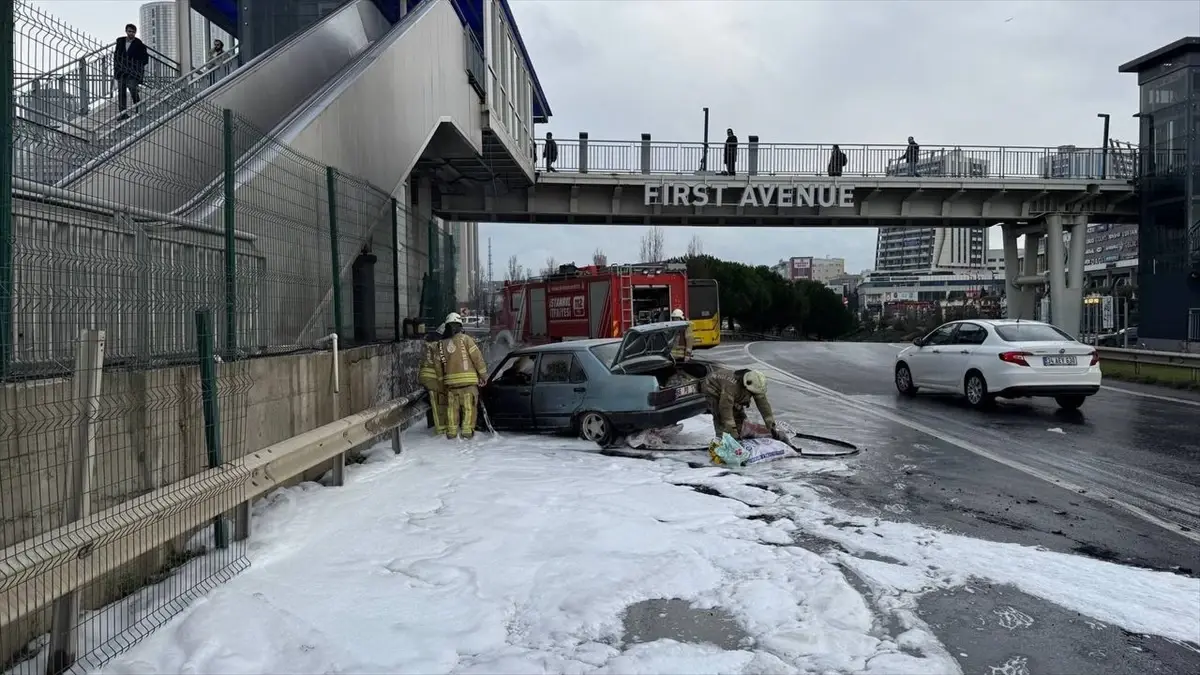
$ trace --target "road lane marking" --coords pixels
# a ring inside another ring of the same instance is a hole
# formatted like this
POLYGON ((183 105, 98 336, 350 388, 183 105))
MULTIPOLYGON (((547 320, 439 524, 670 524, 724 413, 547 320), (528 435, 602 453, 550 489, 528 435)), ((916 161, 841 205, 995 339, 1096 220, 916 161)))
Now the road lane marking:
POLYGON ((857 410, 901 425, 1054 485, 1070 490, 1086 498, 1121 509, 1137 518, 1181 536, 1196 543, 1200 543, 1200 534, 1183 525, 1158 517, 1143 509, 1093 487, 1083 487, 1021 462, 998 454, 952 435, 906 418, 878 407, 865 404, 849 396, 797 376, 754 356, 749 348, 756 343, 748 343, 743 348, 744 354, 753 361, 785 378, 784 384, 800 391, 826 396, 857 410))
POLYGON ((1200 407, 1200 401, 1186 399, 1162 395, 1136 391, 1108 385, 1101 385, 1102 389, 1132 396, 1145 398, 1186 405, 1200 407))

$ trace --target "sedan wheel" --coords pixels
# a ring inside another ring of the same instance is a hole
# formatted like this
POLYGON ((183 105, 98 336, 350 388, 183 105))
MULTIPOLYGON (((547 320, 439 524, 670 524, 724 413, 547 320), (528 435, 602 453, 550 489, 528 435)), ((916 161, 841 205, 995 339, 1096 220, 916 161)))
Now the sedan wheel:
POLYGON ((917 393, 917 389, 913 384, 911 372, 908 366, 902 363, 896 367, 895 376, 895 382, 898 392, 902 395, 911 396, 917 393))
POLYGON ((603 414, 596 412, 587 412, 580 418, 579 425, 580 438, 606 446, 613 440, 613 433, 611 424, 603 414))
POLYGON ((978 408, 983 407, 991 403, 992 399, 988 393, 986 382, 981 374, 973 372, 967 375, 965 383, 965 393, 968 404, 974 408, 978 408))

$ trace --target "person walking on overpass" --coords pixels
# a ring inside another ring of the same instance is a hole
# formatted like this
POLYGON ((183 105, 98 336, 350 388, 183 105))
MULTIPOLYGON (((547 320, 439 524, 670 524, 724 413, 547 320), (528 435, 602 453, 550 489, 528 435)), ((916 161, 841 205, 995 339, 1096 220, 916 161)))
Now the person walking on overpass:
POLYGON ((724 146, 724 164, 726 169, 724 175, 732 176, 736 174, 737 153, 739 141, 732 128, 727 128, 727 137, 724 146))
POLYGON ((116 81, 118 90, 118 109, 120 119, 127 119, 128 98, 132 98, 135 113, 140 103, 139 88, 144 78, 149 59, 148 49, 142 40, 137 37, 137 27, 131 23, 125 26, 125 35, 116 39, 112 56, 113 76, 116 81))
POLYGON ((921 177, 917 170, 917 164, 919 159, 920 147, 913 136, 909 136, 907 147, 901 158, 907 165, 908 175, 915 177, 921 177))
POLYGON ((724 432, 736 439, 740 439, 746 416, 746 409, 752 400, 773 436, 777 436, 776 423, 771 406, 766 396, 766 378, 761 372, 747 369, 735 370, 715 365, 702 382, 701 389, 707 400, 709 412, 712 416, 715 434, 719 439, 724 432))
POLYGON ((444 336, 445 327, 444 323, 435 330, 426 332, 423 357, 420 364, 418 376, 419 382, 428 392, 433 426, 437 435, 446 434, 447 397, 444 382, 443 364, 440 355, 439 343, 444 336))
POLYGON ((840 148, 838 144, 833 144, 831 153, 827 169, 829 177, 841 177, 843 174, 843 168, 848 164, 848 159, 845 153, 840 148))
MULTIPOLYGON (((689 322, 689 324, 685 332, 679 339, 672 349, 672 356, 676 362, 691 358, 695 342, 693 330, 689 322)), ((684 313, 681 308, 676 308, 671 313, 669 318, 673 321, 686 321, 684 313)))
POLYGON ((486 383, 487 366, 475 339, 463 332, 462 319, 458 313, 452 312, 445 319, 445 338, 439 343, 440 357, 443 369, 443 382, 445 386, 448 406, 445 432, 448 439, 460 437, 470 439, 474 434, 478 401, 479 387, 486 383))
POLYGON ((543 154, 545 162, 547 172, 557 172, 552 163, 557 162, 558 154, 557 144, 550 132, 546 132, 543 154))

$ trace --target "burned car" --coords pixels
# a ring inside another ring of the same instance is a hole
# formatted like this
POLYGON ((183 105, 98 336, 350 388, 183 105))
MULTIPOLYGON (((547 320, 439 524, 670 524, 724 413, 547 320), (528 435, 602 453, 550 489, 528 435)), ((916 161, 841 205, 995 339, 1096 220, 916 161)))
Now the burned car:
POLYGON ((479 398, 491 422, 497 429, 574 434, 607 447, 626 434, 671 425, 706 411, 706 403, 699 387, 710 367, 703 362, 691 360, 676 364, 670 351, 689 326, 685 320, 641 325, 628 330, 623 338, 575 340, 513 350, 494 368, 479 398))

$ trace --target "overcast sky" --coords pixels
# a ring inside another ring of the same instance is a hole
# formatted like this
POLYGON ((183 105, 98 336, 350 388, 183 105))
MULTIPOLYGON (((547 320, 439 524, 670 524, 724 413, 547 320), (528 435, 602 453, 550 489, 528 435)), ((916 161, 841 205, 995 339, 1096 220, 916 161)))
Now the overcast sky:
MULTIPOLYGON (((1036 0, 1025 2, 750 0, 688 2, 681 0, 512 0, 514 14, 554 114, 546 129, 565 139, 587 130, 592 140, 634 140, 644 131, 661 140, 700 141, 703 106, 710 107, 712 134, 732 126, 742 139, 755 133, 765 142, 901 144, 911 134, 924 145, 1099 146, 1103 134, 1099 111, 1112 114, 1112 137, 1136 141, 1136 76, 1117 74, 1117 65, 1187 35, 1200 34, 1200 4, 1197 0, 1131 1, 1036 0)), ((875 231, 865 230, 728 228, 668 228, 667 253, 682 253, 692 235, 699 232, 709 253, 754 264, 773 263, 784 256, 844 256, 851 272, 873 266, 875 231)), ((540 268, 547 257, 584 263, 599 245, 613 262, 635 260, 643 228, 491 224, 480 227, 482 255, 492 240, 496 278, 502 277, 506 259, 515 253, 526 267, 540 268)), ((117 37, 125 23, 138 20, 136 0, 41 0, 39 4, 85 31, 106 39, 117 37)), ((999 247, 999 232, 992 232, 992 247, 999 247)))

